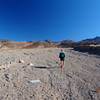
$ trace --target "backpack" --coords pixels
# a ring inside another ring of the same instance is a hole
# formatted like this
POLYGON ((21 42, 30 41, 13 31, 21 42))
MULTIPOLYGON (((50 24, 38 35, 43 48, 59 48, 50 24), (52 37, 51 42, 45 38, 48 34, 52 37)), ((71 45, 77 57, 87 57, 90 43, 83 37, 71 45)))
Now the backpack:
POLYGON ((64 53, 60 53, 59 57, 62 58, 66 57, 65 56, 65 54, 64 53))

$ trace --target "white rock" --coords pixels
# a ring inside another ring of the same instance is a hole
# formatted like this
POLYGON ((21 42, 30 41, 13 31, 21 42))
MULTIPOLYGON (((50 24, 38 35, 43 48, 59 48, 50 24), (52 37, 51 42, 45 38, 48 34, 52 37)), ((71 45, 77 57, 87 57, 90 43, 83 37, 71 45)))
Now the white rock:
POLYGON ((31 66, 33 66, 33 64, 31 63, 28 64, 31 66))
POLYGON ((25 63, 25 61, 23 60, 19 60, 19 63, 25 63))
POLYGON ((27 82, 32 83, 41 83, 41 81, 39 80, 30 80, 27 82))

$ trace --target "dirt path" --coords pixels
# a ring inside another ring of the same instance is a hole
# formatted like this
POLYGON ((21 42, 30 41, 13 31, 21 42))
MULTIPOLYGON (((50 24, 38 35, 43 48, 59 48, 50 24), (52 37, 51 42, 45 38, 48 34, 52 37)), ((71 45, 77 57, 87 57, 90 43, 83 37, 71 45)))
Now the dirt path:
POLYGON ((65 67, 61 69, 58 65, 58 61, 59 61, 58 57, 59 49, 53 48, 51 49, 30 49, 24 50, 26 49, 20 50, 11 50, 5 51, 7 50, 2 51, 2 54, 0 51, 0 65, 1 63, 0 70, 0 100, 100 100, 100 93, 96 93, 94 89, 100 89, 100 56, 90 55, 86 53, 82 53, 69 49, 65 49, 66 54, 65 67), (38 83, 32 83, 28 82, 31 80, 39 80, 42 82, 38 83), (19 59, 23 59, 25 62, 24 64, 18 63, 19 59), (34 66, 29 66, 28 63, 30 63, 30 62, 34 64, 34 66))

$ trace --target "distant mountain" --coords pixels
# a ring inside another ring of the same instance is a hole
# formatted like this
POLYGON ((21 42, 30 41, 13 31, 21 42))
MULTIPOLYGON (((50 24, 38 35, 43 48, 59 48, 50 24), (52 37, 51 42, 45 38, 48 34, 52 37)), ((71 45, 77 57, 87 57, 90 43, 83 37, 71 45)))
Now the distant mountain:
POLYGON ((41 41, 23 41, 19 42, 13 41, 4 40, 0 40, 0 48, 16 48, 14 49, 19 48, 46 48, 53 47, 57 47, 59 43, 58 42, 56 43, 49 40, 41 41))
POLYGON ((79 42, 83 43, 95 43, 99 44, 100 42, 100 37, 98 36, 97 37, 90 39, 86 39, 79 42))
POLYGON ((59 43, 58 47, 71 47, 76 43, 74 41, 70 40, 64 40, 60 42, 59 43))
POLYGON ((71 40, 65 40, 57 42, 51 41, 51 40, 37 41, 25 41, 19 42, 7 40, 1 39, 0 42, 0 48, 16 48, 14 49, 19 48, 45 48, 56 47, 60 48, 63 47, 67 48, 65 47, 73 47, 83 45, 84 46, 85 45, 96 44, 100 44, 100 37, 96 37, 91 39, 86 39, 79 42, 75 42, 71 40))
POLYGON ((0 44, 3 43, 10 41, 11 40, 0 39, 0 44))

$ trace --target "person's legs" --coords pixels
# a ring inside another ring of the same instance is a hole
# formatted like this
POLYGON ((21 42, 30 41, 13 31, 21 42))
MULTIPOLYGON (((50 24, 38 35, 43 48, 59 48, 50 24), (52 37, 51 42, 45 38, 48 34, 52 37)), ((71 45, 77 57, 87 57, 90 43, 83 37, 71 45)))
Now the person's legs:
POLYGON ((62 68, 64 65, 64 57, 62 60, 62 68))
POLYGON ((64 64, 64 61, 61 61, 61 65, 63 68, 64 64))
POLYGON ((64 65, 64 58, 60 58, 60 66, 63 67, 64 65))
POLYGON ((62 59, 60 65, 62 68, 64 65, 64 61, 62 59))

